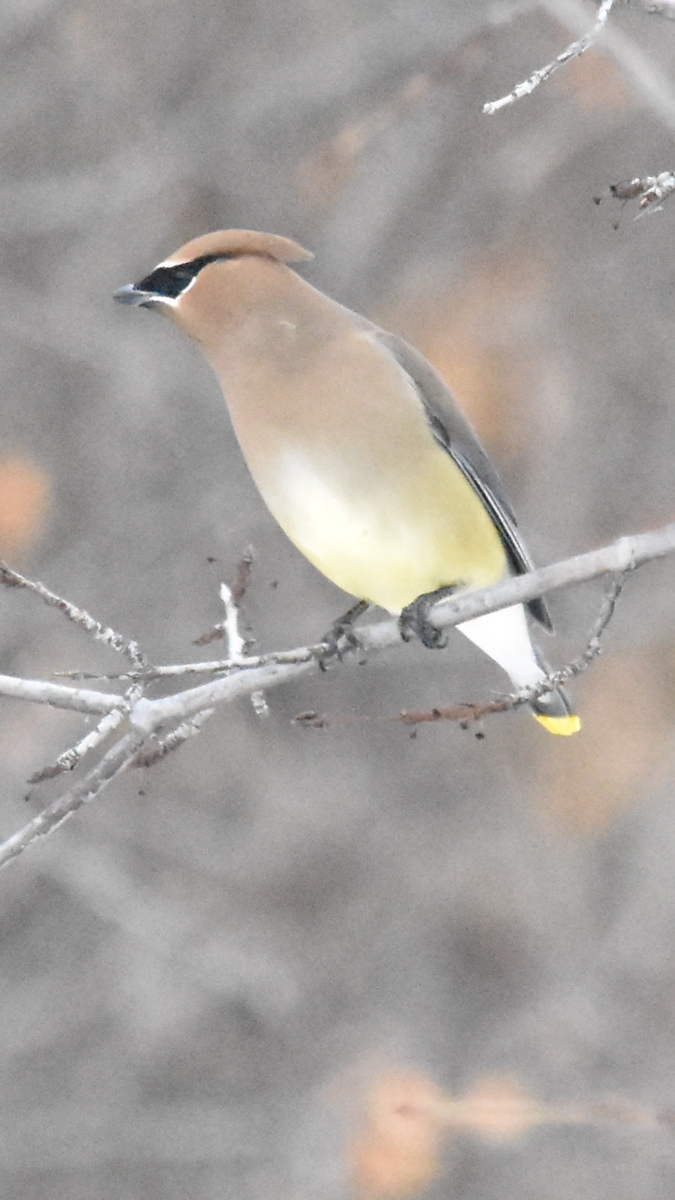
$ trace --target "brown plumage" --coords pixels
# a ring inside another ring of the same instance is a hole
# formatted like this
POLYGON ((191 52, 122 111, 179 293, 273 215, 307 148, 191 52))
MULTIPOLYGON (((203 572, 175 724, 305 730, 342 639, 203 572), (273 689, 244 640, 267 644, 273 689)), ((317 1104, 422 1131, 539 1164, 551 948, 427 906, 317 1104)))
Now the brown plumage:
MULTIPOLYGON (((416 350, 314 289, 287 265, 313 257, 290 239, 237 230, 210 234, 186 244, 139 282, 115 293, 120 301, 159 309, 199 344, 218 376, 243 454, 264 500, 291 540, 327 577, 349 593, 396 613, 441 588, 478 588, 531 565, 497 475, 442 379, 416 350)), ((544 673, 529 637, 522 605, 457 627, 504 667, 518 688, 536 685, 544 673)), ((554 733, 572 733, 580 726, 562 689, 532 702, 536 717, 554 733)), ((544 602, 535 600, 529 607, 539 622, 551 627, 544 602)))

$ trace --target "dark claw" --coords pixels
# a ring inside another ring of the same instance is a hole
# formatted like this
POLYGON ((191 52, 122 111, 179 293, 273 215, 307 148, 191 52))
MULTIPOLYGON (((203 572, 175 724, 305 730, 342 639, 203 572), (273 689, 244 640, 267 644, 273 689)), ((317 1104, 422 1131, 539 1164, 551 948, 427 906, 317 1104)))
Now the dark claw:
POLYGON ((322 637, 321 642, 326 648, 319 663, 325 670, 325 663, 329 658, 337 656, 339 659, 346 648, 360 648, 360 643, 358 637, 353 627, 354 621, 367 610, 370 602, 362 600, 353 605, 343 616, 335 621, 327 633, 322 637))
POLYGON ((429 610, 438 601, 456 592, 459 585, 443 586, 434 592, 423 594, 403 609, 399 617, 399 628, 401 636, 404 641, 410 641, 413 636, 417 636, 425 647, 431 649, 442 649, 447 645, 448 637, 429 619, 429 610))

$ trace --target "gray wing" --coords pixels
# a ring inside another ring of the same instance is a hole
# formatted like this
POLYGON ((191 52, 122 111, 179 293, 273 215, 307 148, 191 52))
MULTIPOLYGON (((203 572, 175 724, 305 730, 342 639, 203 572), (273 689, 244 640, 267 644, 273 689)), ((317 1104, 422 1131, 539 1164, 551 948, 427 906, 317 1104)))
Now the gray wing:
MULTIPOLYGON (((434 438, 449 454, 479 495, 497 527, 514 574, 521 574, 533 569, 533 564, 519 533, 514 513, 502 494, 502 485, 497 473, 468 422, 461 413, 445 383, 421 353, 400 339, 374 326, 370 327, 378 342, 388 350, 413 382, 421 399, 434 438)), ((544 599, 539 598, 529 602, 527 606, 532 616, 551 632, 553 627, 544 599)))

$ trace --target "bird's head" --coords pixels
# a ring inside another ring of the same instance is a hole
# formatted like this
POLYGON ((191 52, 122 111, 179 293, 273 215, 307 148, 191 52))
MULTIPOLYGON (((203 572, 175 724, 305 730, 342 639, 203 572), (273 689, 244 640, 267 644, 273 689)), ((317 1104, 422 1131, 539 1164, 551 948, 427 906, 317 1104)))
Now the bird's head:
POLYGON ((242 284, 255 288, 258 272, 247 270, 254 263, 285 264, 310 259, 314 256, 289 238, 248 230, 228 230, 206 234, 187 243, 162 262, 137 283, 123 286, 114 293, 114 298, 124 304, 155 309, 168 316, 198 342, 206 340, 207 330, 215 319, 224 322, 241 301, 242 284))

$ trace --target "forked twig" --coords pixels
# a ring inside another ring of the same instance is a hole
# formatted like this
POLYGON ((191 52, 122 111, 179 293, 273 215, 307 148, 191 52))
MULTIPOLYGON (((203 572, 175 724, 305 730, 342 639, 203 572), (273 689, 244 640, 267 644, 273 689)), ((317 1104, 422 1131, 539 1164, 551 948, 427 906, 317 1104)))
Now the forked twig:
MULTIPOLYGON (((113 694, 0 675, 0 694, 103 716, 105 720, 56 761, 59 769, 78 763, 86 750, 96 746, 127 716, 132 729, 120 738, 83 779, 19 831, 0 844, 0 866, 16 857, 37 839, 56 828, 69 814, 97 795, 117 775, 132 765, 148 765, 196 734, 216 705, 255 694, 318 669, 330 647, 322 643, 250 659, 238 657, 216 665, 220 673, 209 682, 156 700, 146 695, 147 684, 160 673, 150 666, 136 667, 125 675, 132 683, 126 694, 113 694)), ((606 574, 620 575, 643 563, 675 552, 675 523, 652 531, 620 539, 611 545, 502 582, 482 591, 459 593, 433 606, 432 619, 443 629, 517 603, 524 603, 551 591, 606 574)), ((546 679, 540 690, 547 690, 582 670, 599 652, 601 636, 610 619, 623 581, 616 579, 606 597, 586 647, 579 659, 546 679)), ((397 622, 391 618, 365 627, 359 633, 359 646, 345 648, 342 659, 357 651, 359 658, 401 644, 397 622)), ((90 631, 103 633, 102 641, 109 642, 108 631, 91 617, 83 623, 78 609, 46 589, 3 567, 3 580, 11 586, 26 586, 90 631)), ((462 706, 451 718, 467 721, 529 701, 534 693, 523 693, 481 706, 462 706)), ((440 708, 429 714, 398 714, 397 719, 413 725, 417 721, 448 719, 440 708)), ((141 653, 131 655, 136 662, 145 663, 141 653)), ((312 714, 315 725, 321 720, 312 714)))

